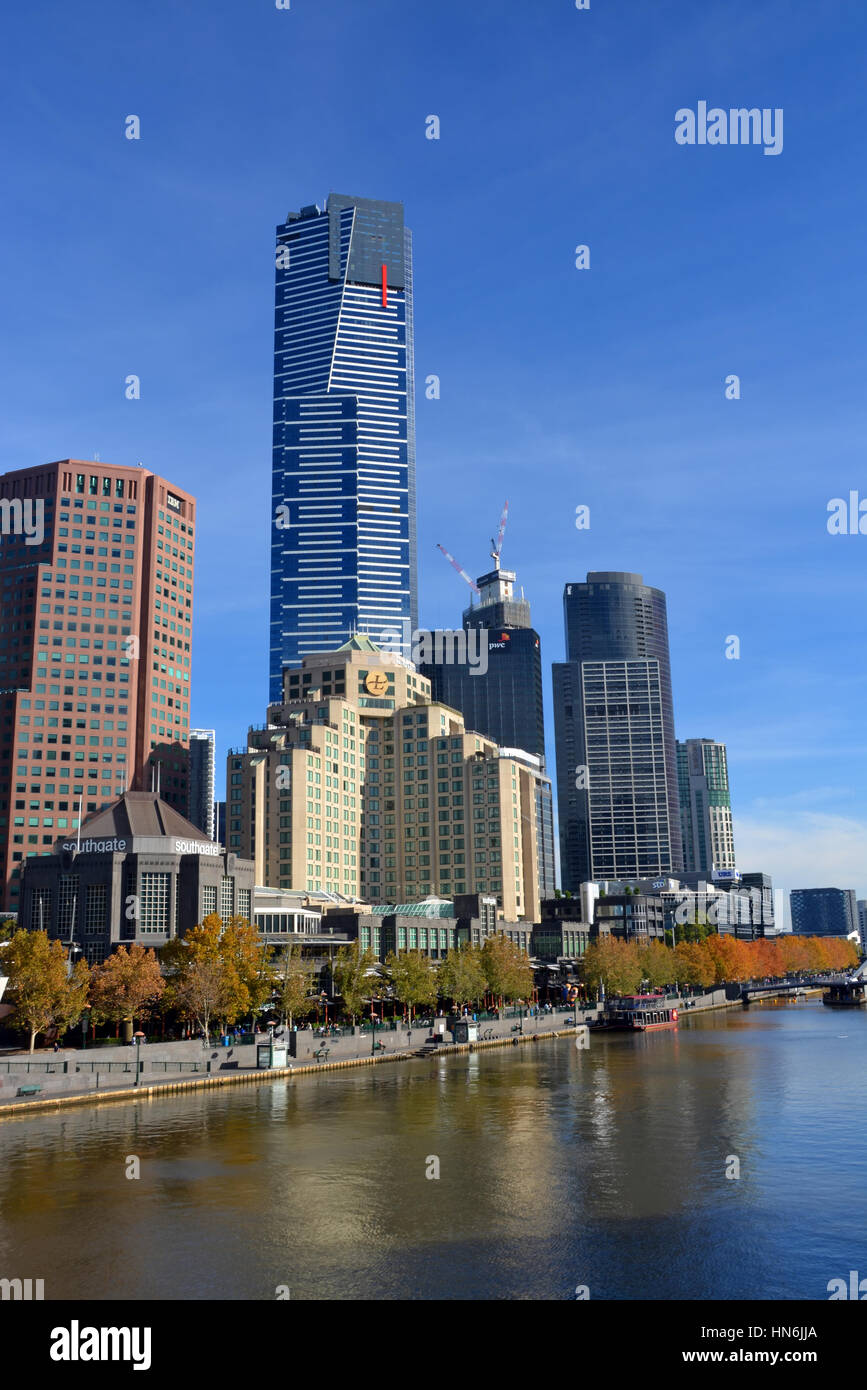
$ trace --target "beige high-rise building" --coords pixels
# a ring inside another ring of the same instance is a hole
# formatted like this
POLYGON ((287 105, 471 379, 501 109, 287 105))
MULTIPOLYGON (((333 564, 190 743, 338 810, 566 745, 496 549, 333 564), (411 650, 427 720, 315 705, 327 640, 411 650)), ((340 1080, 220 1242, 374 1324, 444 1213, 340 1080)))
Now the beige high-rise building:
POLYGON ((539 909, 534 776, 521 762, 502 753, 494 742, 465 729, 460 713, 430 700, 430 682, 402 657, 379 649, 364 636, 355 636, 334 653, 306 656, 299 668, 285 668, 283 704, 269 706, 267 727, 250 729, 246 749, 230 752, 227 762, 226 847, 256 864, 256 884, 278 888, 319 889, 379 904, 413 902, 432 894, 491 893, 508 920, 537 920, 539 909))

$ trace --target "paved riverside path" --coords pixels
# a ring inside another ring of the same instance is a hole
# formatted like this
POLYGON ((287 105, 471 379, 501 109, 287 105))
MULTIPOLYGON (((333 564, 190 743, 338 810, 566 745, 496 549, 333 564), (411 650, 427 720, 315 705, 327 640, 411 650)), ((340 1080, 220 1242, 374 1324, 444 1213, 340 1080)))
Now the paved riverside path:
MULTIPOLYGON (((130 1089, 135 1083, 136 1047, 129 1045, 93 1046, 86 1049, 37 1050, 32 1056, 25 1051, 0 1053, 0 1107, 14 1107, 30 1101, 130 1089), (36 1096, 17 1097, 18 1088, 36 1084, 42 1089, 36 1096)), ((141 1086, 193 1080, 197 1077, 252 1073, 257 1070, 257 1045, 203 1046, 202 1040, 145 1043, 140 1047, 141 1086)), ((416 1053, 431 1039, 431 1027, 376 1028, 375 1039, 369 1031, 343 1029, 341 1037, 321 1037, 308 1027, 297 1031, 297 1057, 286 1059, 289 1066, 303 1067, 416 1053)), ((478 1021, 479 1042, 537 1034, 543 1036, 574 1027, 574 1011, 562 1009, 547 1013, 478 1021)), ((579 1023, 593 1019, 596 1009, 577 1014, 579 1023)), ((268 1033, 256 1034, 258 1045, 268 1041, 268 1033)), ((443 1046, 452 1046, 451 1032, 445 1034, 443 1046)))

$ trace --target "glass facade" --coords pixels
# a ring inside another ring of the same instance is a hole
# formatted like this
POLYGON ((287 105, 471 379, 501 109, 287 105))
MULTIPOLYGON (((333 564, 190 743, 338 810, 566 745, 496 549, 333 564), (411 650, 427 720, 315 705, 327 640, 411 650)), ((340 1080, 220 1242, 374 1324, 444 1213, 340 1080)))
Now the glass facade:
POLYGON ((643 583, 641 575, 621 572, 594 572, 582 583, 567 584, 564 595, 567 662, 553 665, 562 887, 576 893, 583 881, 654 876, 682 869, 682 843, 665 595, 643 583))
POLYGON ((815 889, 791 890, 790 900, 792 933, 796 935, 835 936, 844 937, 858 931, 858 917, 856 891, 833 888, 813 888, 815 889))
POLYGON ((731 806, 725 745, 706 739, 692 739, 677 743, 679 792, 683 853, 683 866, 686 871, 711 873, 715 870, 735 870, 731 806))
POLYGON ((416 587, 415 476, 411 235, 404 225, 402 204, 331 194, 324 211, 314 206, 291 214, 277 230, 273 465, 270 699, 281 699, 283 666, 298 664, 304 655, 336 649, 355 630, 407 654, 410 632, 417 627, 416 587))
POLYGON ((209 839, 214 839, 215 730, 192 729, 190 733, 189 762, 188 819, 209 839))

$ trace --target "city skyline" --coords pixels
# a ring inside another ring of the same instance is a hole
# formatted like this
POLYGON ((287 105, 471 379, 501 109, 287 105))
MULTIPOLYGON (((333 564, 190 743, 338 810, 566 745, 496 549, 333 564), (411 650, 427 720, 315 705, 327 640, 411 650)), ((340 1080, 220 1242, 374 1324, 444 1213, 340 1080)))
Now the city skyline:
MULTIPOLYGON (((202 36, 180 18, 159 94, 141 58, 121 64, 107 104, 70 87, 63 20, 39 39, 45 62, 38 92, 23 72, 2 97, 31 117, 11 164, 22 198, 3 234, 9 263, 19 272, 8 287, 10 396, 0 448, 4 471, 95 453, 121 466, 142 462, 200 496, 199 607, 194 637, 195 691, 192 722, 217 729, 218 762, 265 700, 267 632, 268 398, 275 220, 319 188, 348 188, 403 201, 415 235, 422 620, 430 627, 451 625, 461 587, 434 547, 440 540, 475 574, 503 494, 513 500, 504 560, 531 592, 546 663, 562 659, 558 593, 592 569, 635 570, 668 595, 678 734, 708 734, 728 746, 738 865, 770 871, 783 889, 811 881, 865 890, 865 828, 859 801, 864 676, 858 658, 861 538, 827 533, 827 502, 856 488, 863 368, 854 307, 864 276, 846 233, 829 256, 825 232, 860 115, 853 83, 838 111, 805 111, 805 94, 831 58, 820 17, 804 8, 782 54, 769 19, 754 18, 757 50, 775 51, 777 90, 755 102, 787 108, 786 147, 780 158, 752 160, 750 150, 679 149, 672 136, 673 111, 692 101, 678 74, 647 61, 662 53, 651 15, 633 5, 615 77, 585 16, 508 16, 502 27, 467 19, 466 83, 441 80, 455 7, 446 5, 438 23, 411 16, 405 33, 434 61, 434 80, 419 91, 414 63, 404 61, 389 108, 393 153, 345 146, 344 129, 367 110, 360 68, 348 62, 346 89, 319 93, 290 47, 264 51, 264 24, 238 27, 218 6, 208 42, 216 74, 243 52, 273 77, 222 94, 232 115, 217 137, 196 108, 209 109, 200 73, 184 88, 185 61, 202 36), (564 79, 546 115, 513 103, 478 54, 520 41, 531 58, 544 48, 564 79), (77 186, 63 251, 75 282, 62 308, 41 297, 42 253, 24 229, 49 222, 53 203, 77 186), (601 100, 612 113, 610 159, 577 163, 580 120, 601 100), (315 136, 287 158, 286 81, 315 136), (488 210, 495 196, 509 196, 509 233, 496 234, 488 210), (642 189, 643 223, 632 231, 625 185, 642 189), (141 144, 124 140, 123 117, 142 106, 141 144), (425 116, 441 107, 441 140, 426 139, 425 116), (724 380, 739 371, 743 399, 725 400, 724 380), (575 244, 591 245, 591 271, 575 269, 575 244), (139 372, 141 399, 124 398, 125 377, 139 372), (798 213, 788 228, 771 207, 781 199, 798 213), (577 505, 590 506, 590 530, 574 527, 577 505), (27 170, 41 163, 53 175, 37 186, 27 170), (813 181, 814 207, 799 200, 803 178, 813 181), (202 335, 217 292, 223 313, 202 335), (737 660, 725 656, 730 635, 741 641, 737 660), (587 224, 588 196, 601 208, 587 224), (461 196, 472 170, 475 196, 461 196), (142 209, 132 230, 125 209, 142 209)), ((683 44, 707 44, 707 72, 721 92, 768 80, 725 41, 726 6, 684 18, 683 44)), ((334 40, 361 60, 374 42, 349 6, 336 6, 344 26, 334 40)), ((294 13, 285 19, 315 43, 324 20, 294 13)), ((114 61, 108 39, 95 33, 91 60, 103 69, 114 61)), ((32 19, 14 16, 11 42, 36 42, 32 19)), ((121 35, 134 33, 133 19, 113 16, 121 35)), ((548 766, 554 762, 548 679, 548 766)))

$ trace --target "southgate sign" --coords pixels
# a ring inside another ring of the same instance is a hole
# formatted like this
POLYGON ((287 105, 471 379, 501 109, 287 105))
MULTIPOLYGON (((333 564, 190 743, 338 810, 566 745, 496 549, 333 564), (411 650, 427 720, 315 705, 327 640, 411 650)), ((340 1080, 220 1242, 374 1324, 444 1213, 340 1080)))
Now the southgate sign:
POLYGON ((74 841, 62 844, 62 851, 69 853, 121 853, 126 851, 128 842, 124 839, 113 839, 99 840, 87 839, 81 841, 80 845, 74 841))
MULTIPOLYGON (((62 851, 67 853, 100 854, 124 853, 131 848, 130 842, 121 838, 102 839, 83 839, 79 845, 76 841, 62 843, 62 851)), ((193 840, 175 839, 171 842, 170 853, 181 855, 204 855, 218 857, 222 854, 221 846, 212 842, 202 842, 193 840)))

